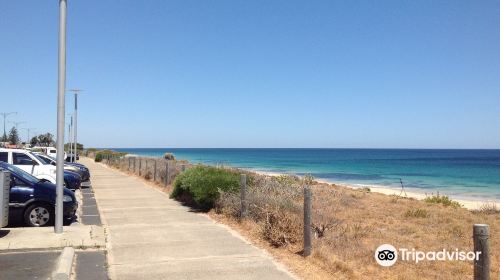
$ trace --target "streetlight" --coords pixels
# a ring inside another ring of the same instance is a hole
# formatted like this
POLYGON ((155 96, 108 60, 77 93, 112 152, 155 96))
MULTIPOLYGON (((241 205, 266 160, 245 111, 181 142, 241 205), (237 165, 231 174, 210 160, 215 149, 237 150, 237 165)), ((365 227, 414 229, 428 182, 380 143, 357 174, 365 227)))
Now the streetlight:
POLYGON ((0 113, 3 117, 3 124, 4 126, 3 131, 4 129, 3 139, 1 140, 6 141, 7 138, 5 125, 7 116, 11 115, 12 114, 17 114, 17 112, 4 112, 0 113))
POLYGON ((34 132, 35 130, 35 128, 22 128, 22 129, 27 131, 27 139, 26 143, 28 144, 30 141, 30 131, 34 132))
POLYGON ((77 138, 77 119, 78 99, 78 94, 82 92, 84 90, 78 89, 70 89, 69 91, 73 92, 74 94, 74 120, 73 135, 74 145, 73 154, 70 159, 71 159, 72 162, 76 162, 76 154, 78 153, 77 138))
POLYGON ((67 0, 59 0, 59 50, 58 81, 57 122, 57 141, 56 146, 57 150, 56 163, 56 196, 55 219, 54 232, 59 234, 63 232, 63 199, 64 177, 64 140, 65 118, 65 103, 66 69, 66 22, 67 0))
POLYGON ((68 154, 71 155, 72 153, 72 134, 73 120, 73 116, 69 114, 67 115, 70 116, 70 121, 68 125, 68 154))

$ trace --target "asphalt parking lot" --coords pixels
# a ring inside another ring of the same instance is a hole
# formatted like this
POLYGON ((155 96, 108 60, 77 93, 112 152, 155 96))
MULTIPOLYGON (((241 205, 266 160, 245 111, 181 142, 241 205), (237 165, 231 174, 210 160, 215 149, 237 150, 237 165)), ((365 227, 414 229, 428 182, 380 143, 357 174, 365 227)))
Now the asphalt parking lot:
MULTIPOLYGON (((17 249, 0 251, 0 280, 7 279, 25 280, 32 279, 49 279, 56 266, 62 250, 58 248, 50 248, 28 249, 17 249)), ((75 257, 73 265, 73 275, 72 279, 81 280, 95 280, 108 279, 106 260, 106 252, 90 248, 84 250, 80 249, 75 252, 75 257)), ((101 222, 99 212, 91 185, 90 187, 82 187, 81 192, 81 201, 79 201, 81 209, 78 219, 71 223, 70 228, 80 228, 84 226, 102 226, 101 222)), ((22 231, 26 231, 26 234, 40 236, 39 230, 44 230, 41 228, 23 228, 21 224, 14 227, 0 230, 0 237, 11 235, 15 232, 22 231)), ((47 228, 47 233, 51 234, 51 229, 47 228)), ((12 242, 4 238, 4 242, 12 242)), ((65 232, 70 231, 68 227, 65 232)))

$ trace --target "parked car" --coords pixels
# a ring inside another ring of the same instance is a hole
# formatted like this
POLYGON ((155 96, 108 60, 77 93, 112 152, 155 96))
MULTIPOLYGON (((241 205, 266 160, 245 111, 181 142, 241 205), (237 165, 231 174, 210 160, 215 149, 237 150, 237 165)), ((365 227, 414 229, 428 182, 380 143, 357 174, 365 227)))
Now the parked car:
MULTIPOLYGON (((56 185, 46 181, 42 181, 21 169, 4 162, 0 162, 0 169, 9 171, 11 175, 10 197, 9 204, 9 223, 13 224, 21 222, 28 226, 36 227, 45 226, 53 224, 55 216, 56 189, 56 185)), ((78 203, 73 192, 65 187, 63 190, 63 216, 65 220, 73 219, 78 207, 78 203)))
MULTIPOLYGON (((68 171, 71 171, 77 173, 81 176, 82 183, 85 182, 89 181, 90 177, 90 173, 88 168, 85 166, 81 164, 75 163, 65 163, 64 165, 64 169, 68 171)), ((56 159, 41 153, 34 153, 37 157, 44 161, 47 164, 56 165, 56 159)))
MULTIPOLYGON (((54 147, 43 147, 42 149, 45 154, 54 158, 57 158, 57 149, 54 147)), ((64 152, 64 156, 63 156, 65 160, 66 160, 68 156, 66 152, 64 152)))
MULTIPOLYGON (((73 159, 74 155, 73 153, 69 153, 68 155, 67 153, 67 156, 65 160, 68 162, 71 162, 76 161, 73 159)), ((76 154, 76 160, 80 160, 79 159, 79 154, 76 154)))
MULTIPOLYGON (((0 161, 11 164, 31 174, 40 180, 48 181, 54 184, 56 183, 56 167, 43 161, 34 154, 26 150, 18 149, 4 149, 0 148, 0 161)), ((64 183, 68 188, 75 189, 79 188, 82 180, 80 176, 74 172, 64 171, 64 183)))

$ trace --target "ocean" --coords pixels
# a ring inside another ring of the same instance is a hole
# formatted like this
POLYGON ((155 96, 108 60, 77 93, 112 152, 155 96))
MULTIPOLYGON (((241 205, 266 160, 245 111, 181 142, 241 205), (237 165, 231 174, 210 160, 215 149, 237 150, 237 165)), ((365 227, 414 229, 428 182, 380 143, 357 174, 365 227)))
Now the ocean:
POLYGON ((184 159, 194 163, 202 163, 212 165, 219 164, 265 172, 295 174, 299 175, 310 174, 316 178, 335 183, 345 184, 357 187, 367 186, 400 189, 400 178, 407 190, 422 193, 433 194, 439 193, 456 198, 475 200, 500 200, 500 150, 457 150, 435 149, 299 149, 277 148, 259 149, 233 148, 114 148, 114 150, 145 156, 161 157, 167 152, 173 153, 177 159, 184 159))

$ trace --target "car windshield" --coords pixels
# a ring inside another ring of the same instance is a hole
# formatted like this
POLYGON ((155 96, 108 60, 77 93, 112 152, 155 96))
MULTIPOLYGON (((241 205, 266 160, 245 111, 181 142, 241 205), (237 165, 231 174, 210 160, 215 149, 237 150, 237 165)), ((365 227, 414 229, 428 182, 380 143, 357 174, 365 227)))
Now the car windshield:
POLYGON ((51 162, 46 159, 45 159, 42 157, 32 153, 30 154, 39 160, 37 161, 40 161, 42 164, 47 165, 51 164, 51 162))
POLYGON ((5 168, 16 175, 21 177, 23 179, 33 184, 40 182, 38 181, 40 180, 30 174, 19 168, 15 166, 11 165, 7 165, 3 167, 5 168))

